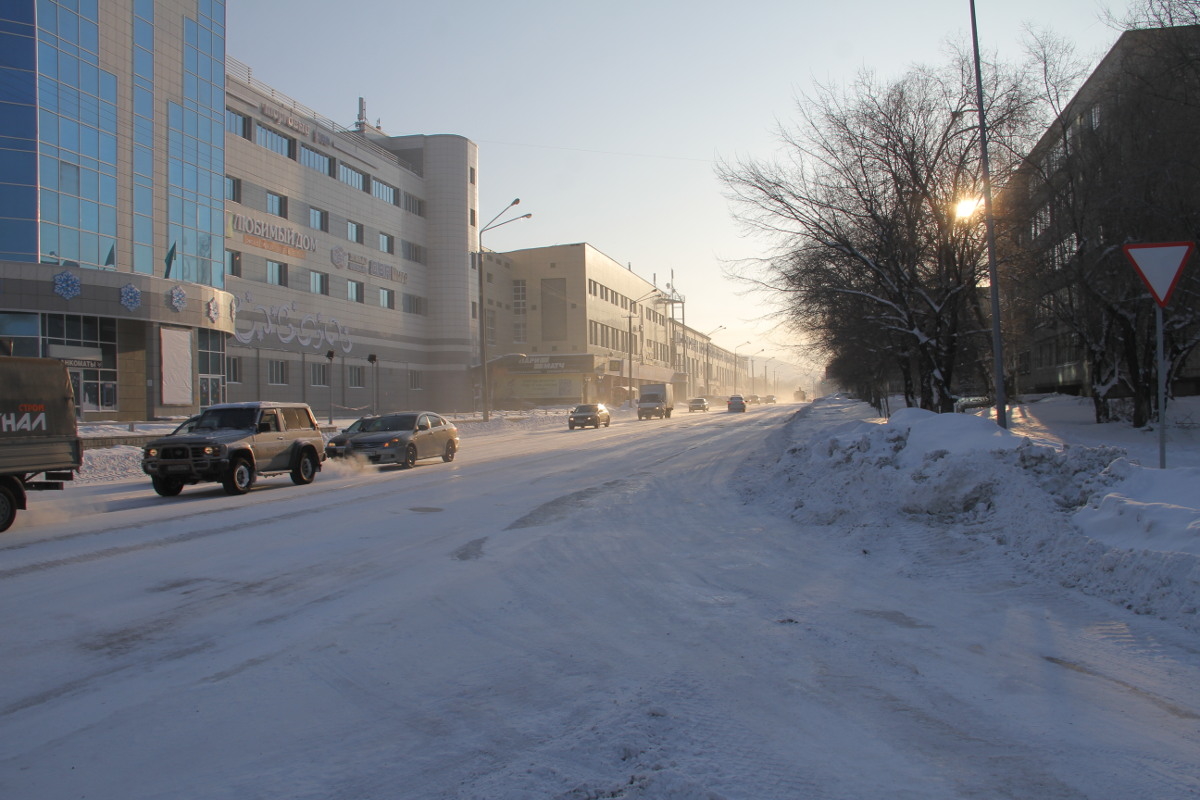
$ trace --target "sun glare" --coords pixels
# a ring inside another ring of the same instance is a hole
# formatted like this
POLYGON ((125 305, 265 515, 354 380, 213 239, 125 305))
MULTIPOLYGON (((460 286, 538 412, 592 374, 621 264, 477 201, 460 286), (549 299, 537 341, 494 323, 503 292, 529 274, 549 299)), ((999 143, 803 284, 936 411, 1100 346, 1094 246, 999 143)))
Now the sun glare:
POLYGON ((967 198, 959 201, 956 206, 956 217, 960 219, 964 219, 973 215, 979 210, 982 205, 982 200, 979 198, 967 198))

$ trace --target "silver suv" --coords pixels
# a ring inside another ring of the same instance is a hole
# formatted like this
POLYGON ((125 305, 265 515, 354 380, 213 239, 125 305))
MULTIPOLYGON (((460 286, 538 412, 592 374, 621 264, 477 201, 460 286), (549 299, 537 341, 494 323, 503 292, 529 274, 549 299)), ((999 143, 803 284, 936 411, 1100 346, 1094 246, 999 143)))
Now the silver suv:
POLYGON ((310 408, 304 403, 270 402, 246 402, 211 406, 199 415, 190 431, 176 433, 150 442, 144 449, 142 467, 160 496, 177 496, 185 485, 201 482, 221 482, 227 494, 243 494, 251 489, 257 477, 288 473, 296 485, 312 483, 325 457, 324 438, 310 408))

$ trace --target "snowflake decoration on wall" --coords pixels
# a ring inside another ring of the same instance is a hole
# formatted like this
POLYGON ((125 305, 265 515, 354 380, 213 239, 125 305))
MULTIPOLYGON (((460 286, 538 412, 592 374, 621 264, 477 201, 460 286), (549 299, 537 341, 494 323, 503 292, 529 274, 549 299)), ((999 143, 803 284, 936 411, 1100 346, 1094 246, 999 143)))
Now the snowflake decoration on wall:
POLYGON ((79 278, 68 271, 64 271, 54 275, 54 292, 65 300, 70 300, 78 296, 81 292, 81 282, 79 278))
POLYGON ((180 312, 187 306, 187 296, 185 290, 179 286, 175 286, 169 293, 169 303, 173 310, 180 312))
POLYGON ((137 287, 132 284, 128 284, 120 289, 120 301, 121 305, 131 312, 139 308, 141 304, 141 292, 137 287))
POLYGON ((211 298, 206 305, 206 314, 209 320, 214 323, 220 318, 220 309, 216 298, 211 298))

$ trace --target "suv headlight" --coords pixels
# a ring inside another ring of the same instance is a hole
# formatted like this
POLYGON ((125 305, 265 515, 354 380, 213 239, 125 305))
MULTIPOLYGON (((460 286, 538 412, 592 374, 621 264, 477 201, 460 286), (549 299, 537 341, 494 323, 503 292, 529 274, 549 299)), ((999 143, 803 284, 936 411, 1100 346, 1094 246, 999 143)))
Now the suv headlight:
POLYGON ((147 448, 145 451, 145 457, 150 458, 156 458, 158 455, 158 448, 147 448))
POLYGON ((204 447, 202 453, 207 456, 212 456, 216 455, 220 453, 221 448, 218 446, 209 445, 204 447))

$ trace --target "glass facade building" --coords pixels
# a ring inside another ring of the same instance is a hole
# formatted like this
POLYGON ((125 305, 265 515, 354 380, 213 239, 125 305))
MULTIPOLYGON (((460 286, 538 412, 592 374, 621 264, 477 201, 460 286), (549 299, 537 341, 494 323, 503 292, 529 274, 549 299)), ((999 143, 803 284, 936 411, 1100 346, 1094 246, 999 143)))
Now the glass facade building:
MULTIPOLYGON (((0 277, 0 352, 62 358, 69 367, 82 414, 140 418, 171 414, 181 393, 163 388, 165 356, 195 366, 212 361, 206 354, 232 330, 231 299, 219 289, 224 285, 224 1, 214 0, 6 0, 0 6, 0 277), (165 327, 186 333, 187 348, 180 338, 162 334, 165 327)), ((211 403, 222 398, 224 387, 197 375, 184 390, 211 403)))

